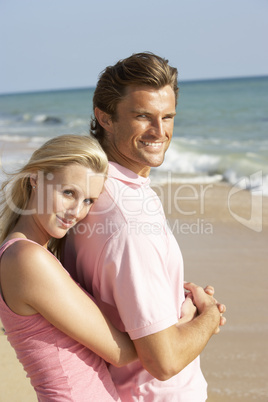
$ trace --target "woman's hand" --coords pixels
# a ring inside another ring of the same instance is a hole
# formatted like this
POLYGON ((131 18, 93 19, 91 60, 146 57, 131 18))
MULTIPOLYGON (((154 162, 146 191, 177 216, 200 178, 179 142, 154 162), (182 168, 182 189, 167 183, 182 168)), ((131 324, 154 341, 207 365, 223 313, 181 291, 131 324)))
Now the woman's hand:
POLYGON ((179 321, 178 322, 179 325, 184 323, 192 321, 197 315, 197 309, 195 305, 193 304, 191 292, 190 294, 186 295, 185 300, 182 305, 181 312, 181 317, 179 321))

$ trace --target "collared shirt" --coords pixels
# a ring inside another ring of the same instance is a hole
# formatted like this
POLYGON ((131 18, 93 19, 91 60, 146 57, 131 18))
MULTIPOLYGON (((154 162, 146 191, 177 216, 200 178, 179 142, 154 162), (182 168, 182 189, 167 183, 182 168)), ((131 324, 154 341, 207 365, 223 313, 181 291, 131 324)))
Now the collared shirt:
MULTIPOLYGON (((75 263, 76 271, 69 270, 76 280, 92 294, 100 308, 119 329, 127 332, 133 340, 161 331, 177 323, 184 298, 183 261, 179 247, 167 224, 160 200, 150 186, 150 179, 142 177, 115 163, 110 163, 108 178, 103 192, 84 221, 80 222, 68 237, 71 241, 67 242, 65 261, 69 263, 69 268, 75 263)), ((137 362, 122 368, 109 367, 118 392, 123 401, 162 401, 203 402, 206 398, 206 383, 200 369, 198 357, 177 375, 166 381, 162 382, 155 379, 137 362)))

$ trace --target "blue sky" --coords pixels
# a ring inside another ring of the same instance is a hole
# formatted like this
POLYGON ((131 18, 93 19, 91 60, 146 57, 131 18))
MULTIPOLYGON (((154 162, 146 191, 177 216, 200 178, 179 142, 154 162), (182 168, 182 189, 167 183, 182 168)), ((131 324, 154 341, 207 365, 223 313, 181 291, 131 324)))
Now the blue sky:
POLYGON ((114 64, 117 60, 128 56, 133 53, 148 50, 156 53, 169 59, 170 63, 179 69, 179 80, 268 75, 268 0, 136 0, 131 2, 123 0, 0 0, 0 93, 95 86, 99 72, 109 65, 114 64))

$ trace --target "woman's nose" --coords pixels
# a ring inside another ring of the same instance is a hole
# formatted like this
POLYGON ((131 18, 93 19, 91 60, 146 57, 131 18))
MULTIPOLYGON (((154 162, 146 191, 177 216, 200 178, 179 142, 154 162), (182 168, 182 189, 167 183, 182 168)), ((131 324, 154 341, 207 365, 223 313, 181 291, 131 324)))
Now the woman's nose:
POLYGON ((68 208, 66 212, 67 212, 67 214, 73 217, 79 217, 80 214, 82 209, 82 203, 77 202, 76 201, 73 205, 68 208))

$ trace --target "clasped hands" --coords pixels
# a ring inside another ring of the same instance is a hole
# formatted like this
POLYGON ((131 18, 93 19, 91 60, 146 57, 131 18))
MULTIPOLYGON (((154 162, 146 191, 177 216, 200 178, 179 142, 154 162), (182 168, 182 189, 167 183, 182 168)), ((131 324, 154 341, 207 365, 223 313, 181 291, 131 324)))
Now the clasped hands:
POLYGON ((202 313, 207 311, 212 308, 216 306, 218 310, 219 314, 219 325, 215 331, 215 335, 220 332, 220 327, 225 325, 226 319, 223 315, 226 311, 226 306, 223 304, 218 302, 214 297, 214 287, 209 285, 204 288, 192 283, 184 282, 185 296, 185 300, 182 306, 181 313, 181 318, 182 322, 186 322, 190 321, 194 318, 202 313))

